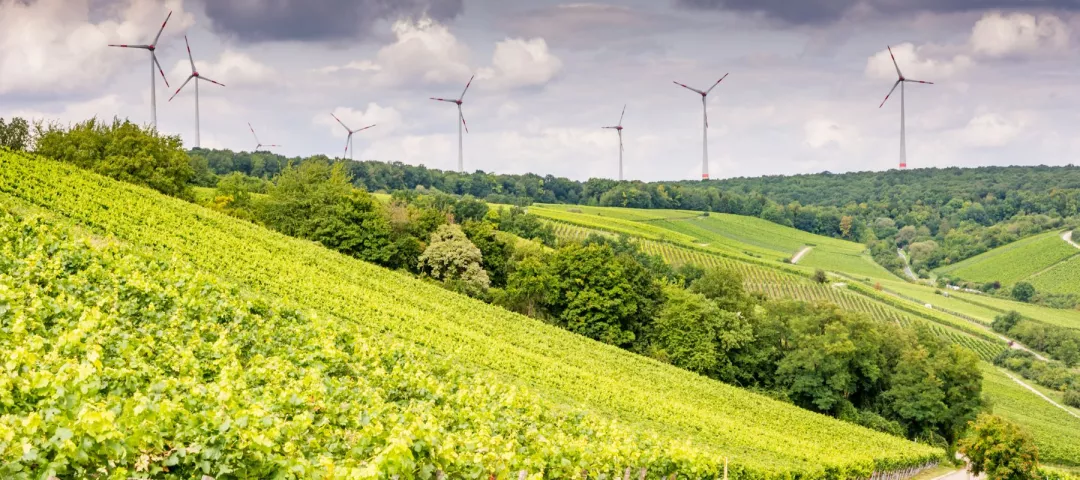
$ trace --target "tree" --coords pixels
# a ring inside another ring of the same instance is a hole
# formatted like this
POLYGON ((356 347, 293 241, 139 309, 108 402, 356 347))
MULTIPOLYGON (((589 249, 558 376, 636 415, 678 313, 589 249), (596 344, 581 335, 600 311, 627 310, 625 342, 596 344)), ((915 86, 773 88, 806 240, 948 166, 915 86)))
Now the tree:
POLYGON ((505 286, 512 256, 514 252, 514 245, 511 240, 513 237, 504 233, 498 232, 490 222, 470 220, 462 224, 462 229, 466 234, 471 242, 480 250, 483 259, 482 266, 489 276, 492 286, 500 287, 505 286))
POLYGON ((727 311, 741 311, 748 310, 749 304, 749 299, 745 291, 743 277, 739 272, 732 269, 721 267, 714 267, 706 270, 704 274, 698 279, 693 281, 690 286, 691 291, 702 295, 715 302, 720 309, 727 311))
POLYGON ((840 225, 841 235, 844 238, 852 238, 852 230, 854 218, 851 216, 844 215, 841 219, 840 225))
POLYGON ((1009 333, 1023 318, 1017 311, 1011 311, 1005 314, 997 316, 992 323, 992 329, 1001 333, 1009 333))
POLYGON ((971 425, 972 430, 971 435, 961 441, 959 451, 970 459, 969 469, 973 475, 985 474, 991 480, 1025 480, 1038 478, 1038 452, 1032 437, 1016 425, 1000 417, 982 413, 971 425))
POLYGON ((718 378, 729 378, 734 376, 734 366, 725 353, 741 347, 751 339, 753 334, 751 326, 739 313, 720 310, 714 303, 701 294, 694 293, 678 286, 669 284, 664 287, 665 302, 649 333, 649 352, 651 356, 688 370, 718 378))
POLYGON ((1036 291, 1034 287, 1029 282, 1018 282, 1012 289, 1011 296, 1015 299, 1022 302, 1029 302, 1034 298, 1036 291))
POLYGON ((550 260, 548 273, 554 280, 554 290, 547 295, 545 308, 555 318, 558 325, 571 331, 613 345, 628 347, 642 339, 646 328, 651 323, 663 300, 663 292, 648 270, 627 255, 617 255, 609 245, 588 245, 571 244, 559 249, 550 260))
POLYGON ((121 181, 149 187, 168 195, 190 200, 195 199, 189 184, 194 174, 191 163, 182 147, 180 136, 163 136, 150 127, 143 127, 126 120, 121 122, 118 118, 109 123, 92 119, 77 124, 68 129, 57 124, 35 125, 36 137, 35 153, 49 158, 74 164, 78 166, 121 181))
POLYGON ((434 233, 428 246, 420 257, 418 267, 428 275, 438 280, 447 281, 461 280, 467 287, 483 291, 490 287, 490 282, 487 272, 482 269, 482 253, 467 237, 459 225, 442 225, 434 233))
POLYGON ((14 117, 9 122, 5 122, 3 118, 0 118, 0 148, 7 148, 16 151, 25 151, 30 147, 31 139, 29 123, 25 119, 18 117, 14 117))
POLYGON ((900 229, 895 236, 896 246, 903 247, 915 239, 917 235, 917 232, 915 227, 911 225, 907 225, 900 229))
POLYGON ((816 269, 812 277, 815 282, 819 284, 823 284, 828 281, 828 277, 825 271, 821 269, 816 269))
POLYGON ((1068 389, 1064 394, 1063 401, 1066 405, 1076 408, 1080 408, 1080 386, 1079 386, 1068 389))

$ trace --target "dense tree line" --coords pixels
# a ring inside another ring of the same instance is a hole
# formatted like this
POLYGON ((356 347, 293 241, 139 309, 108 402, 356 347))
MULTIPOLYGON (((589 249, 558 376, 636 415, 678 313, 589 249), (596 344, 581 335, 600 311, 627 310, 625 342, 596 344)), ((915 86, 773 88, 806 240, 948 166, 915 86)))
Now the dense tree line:
MULTIPOLYGON (((402 164, 366 161, 346 163, 357 184, 371 191, 413 190, 419 187, 501 203, 524 205, 532 202, 581 204, 641 208, 668 208, 729 213, 759 217, 808 232, 867 243, 875 248, 875 258, 888 268, 900 269, 895 253, 896 247, 907 249, 914 269, 925 276, 933 268, 965 259, 1034 233, 1075 224, 1080 210, 1080 167, 999 167, 927 169, 896 171, 741 178, 700 182, 622 182, 594 178, 582 183, 548 175, 496 175, 480 171, 464 174, 402 164)), ((300 160, 263 152, 252 153, 223 150, 195 150, 190 153, 200 177, 212 182, 213 176, 234 172, 268 178, 300 160)))

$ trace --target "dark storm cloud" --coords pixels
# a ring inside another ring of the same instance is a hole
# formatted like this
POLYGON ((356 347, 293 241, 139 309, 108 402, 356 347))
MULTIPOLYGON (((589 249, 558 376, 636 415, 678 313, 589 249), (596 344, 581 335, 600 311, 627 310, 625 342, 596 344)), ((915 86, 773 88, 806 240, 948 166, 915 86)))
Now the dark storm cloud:
POLYGON ((369 34, 373 24, 380 20, 392 21, 398 18, 426 15, 436 20, 448 20, 462 13, 464 0, 204 0, 205 10, 216 31, 234 36, 243 41, 299 40, 306 41, 334 40, 363 37, 369 34))
POLYGON ((849 12, 895 14, 927 12, 948 13, 991 9, 1034 8, 1080 10, 1080 0, 675 0, 675 4, 681 7, 693 9, 711 9, 762 14, 770 18, 792 24, 819 24, 830 23, 839 19, 849 12))

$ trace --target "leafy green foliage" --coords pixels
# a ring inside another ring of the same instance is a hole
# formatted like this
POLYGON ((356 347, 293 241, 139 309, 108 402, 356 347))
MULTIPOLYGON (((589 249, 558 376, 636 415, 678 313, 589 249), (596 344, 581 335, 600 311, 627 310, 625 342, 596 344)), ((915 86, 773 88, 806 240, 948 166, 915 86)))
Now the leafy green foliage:
POLYGON ((1071 367, 1080 363, 1080 330, 1047 324, 1025 318, 1015 311, 1011 311, 997 317, 992 324, 994 330, 1008 335, 1019 340, 1029 347, 1048 354, 1052 357, 1063 362, 1066 366, 1071 367))
POLYGON ((6 148, 15 151, 23 151, 28 150, 31 145, 31 138, 30 125, 25 119, 18 117, 14 117, 9 122, 0 117, 0 148, 6 148))
POLYGON ((748 322, 740 313, 722 310, 715 303, 704 296, 673 285, 668 285, 664 287, 666 301, 649 331, 649 355, 685 369, 717 378, 729 378, 734 376, 734 366, 725 352, 739 348, 752 338, 752 330, 748 322))
POLYGON ((548 246, 555 247, 555 236, 551 225, 543 222, 535 215, 528 213, 520 207, 512 207, 507 210, 501 208, 495 219, 498 229, 515 235, 522 238, 536 240, 548 246))
POLYGON ((127 120, 114 119, 111 123, 91 119, 66 128, 58 124, 35 125, 35 152, 46 157, 70 163, 115 179, 152 188, 165 194, 189 200, 194 199, 189 184, 194 173, 179 136, 163 136, 150 127, 142 127, 127 120))
POLYGON ((1021 374, 1024 378, 1032 380, 1041 385, 1054 390, 1066 392, 1071 391, 1080 391, 1080 373, 1076 373, 1061 363, 1041 361, 1037 360, 1032 353, 1026 351, 1010 349, 997 356, 994 360, 995 365, 1002 366, 1010 370, 1021 374))
POLYGON ((441 225, 432 235, 430 243, 419 259, 419 268, 425 273, 436 279, 447 282, 461 280, 472 290, 484 291, 490 286, 490 280, 487 273, 482 267, 482 252, 468 238, 459 225, 441 225))
POLYGON ((1030 283, 1024 282, 1016 283, 1011 290, 1011 295, 1013 299, 1023 302, 1030 302, 1034 297, 1036 292, 1034 287, 1030 283))
POLYGON ((997 416, 983 414, 972 424, 972 434, 961 442, 960 452, 968 457, 970 464, 969 470, 975 475, 986 474, 988 478, 999 480, 1025 480, 1038 478, 1038 451, 1030 435, 1011 422, 997 416))

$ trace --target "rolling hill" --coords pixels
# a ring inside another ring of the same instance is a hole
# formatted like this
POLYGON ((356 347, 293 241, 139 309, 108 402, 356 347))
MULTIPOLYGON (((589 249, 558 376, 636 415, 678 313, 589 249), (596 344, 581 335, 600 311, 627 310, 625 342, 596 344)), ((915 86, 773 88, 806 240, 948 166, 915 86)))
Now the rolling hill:
POLYGON ((1004 286, 1010 286, 1021 281, 1027 281, 1035 285, 1037 290, 1054 293, 1080 293, 1080 282, 1074 281, 1080 273, 1080 250, 1061 239, 1062 232, 1055 231, 1032 236, 997 248, 955 264, 935 269, 936 273, 973 282, 984 283, 998 281, 1004 286))
MULTIPOLYGON (((1008 374, 990 363, 994 356, 1006 349, 1006 342, 988 328, 994 317, 1013 309, 1040 321, 1080 329, 1080 312, 1048 308, 986 296, 949 292, 949 297, 941 296, 931 287, 909 283, 895 277, 888 279, 864 275, 860 266, 854 272, 843 269, 849 264, 833 261, 824 267, 846 281, 832 285, 815 283, 808 279, 808 269, 778 262, 764 262, 748 253, 763 245, 771 245, 774 252, 791 246, 766 237, 751 244, 729 243, 724 251, 710 250, 699 244, 686 245, 669 236, 661 237, 650 222, 644 221, 653 210, 622 212, 627 209, 597 207, 572 215, 529 207, 531 211, 552 220, 557 235, 562 239, 581 240, 591 234, 638 233, 636 240, 647 253, 658 255, 671 264, 691 263, 704 267, 721 266, 741 273, 747 290, 765 293, 768 297, 830 302, 848 310, 863 313, 879 321, 926 326, 939 335, 978 354, 983 360, 984 392, 991 401, 994 412, 1020 424, 1033 433, 1044 461, 1071 466, 1080 466, 1080 419, 1050 404, 1010 378, 1008 374), (634 218, 647 226, 641 227, 627 221, 634 218)), ((1079 416, 1080 410, 1070 409, 1079 416)), ((787 228, 773 225, 774 229, 787 228)))
MULTIPOLYGON (((98 455, 134 464, 138 451, 156 465, 187 454, 199 461, 176 459, 204 472, 227 454, 298 471, 346 465, 359 475, 384 463, 405 472, 455 468, 479 477, 480 468, 575 470, 619 474, 628 466, 699 477, 718 477, 727 457, 736 477, 785 478, 867 477, 874 471, 920 465, 939 456, 941 451, 822 416, 611 347, 417 280, 150 190, 118 182, 51 160, 0 152, 0 204, 8 217, 43 220, 6 221, 15 246, 39 241, 43 246, 11 251, 14 272, 2 292, 15 292, 34 316, 37 339, 0 336, 13 346, 76 342, 46 358, 80 372, 106 371, 114 383, 126 378, 133 404, 111 394, 85 399, 95 417, 81 418, 70 428, 54 415, 43 421, 31 402, 0 424, 0 438, 15 425, 43 430, 18 431, 42 442, 31 459, 16 443, 0 451, 6 460, 33 461, 40 452, 68 452, 65 442, 77 435, 98 455), (168 427, 183 423, 194 409, 213 417, 180 438, 165 439, 168 427), (70 270, 80 275, 67 291, 33 279, 62 277, 70 270), (154 354, 136 347, 144 336, 160 343, 164 353, 154 354), (240 431, 233 443, 210 444, 234 426, 240 431), (412 428, 394 428, 371 413, 383 412, 412 428), (581 435, 604 436, 599 449, 580 444, 581 435), (91 246, 116 243, 119 253, 100 252, 91 246), (43 311, 27 298, 54 298, 43 311), (356 459, 351 445, 377 456, 356 459), (88 317, 81 313, 96 302, 102 306, 88 317), (67 238, 79 238, 86 247, 66 245, 67 238), (145 411, 168 416, 138 420, 145 411), (55 330, 59 319, 76 330, 55 330), (57 260, 53 252, 74 251, 57 260)), ((754 246, 781 255, 781 245, 754 246)), ((31 366, 37 357, 24 356, 19 360, 31 366)))

